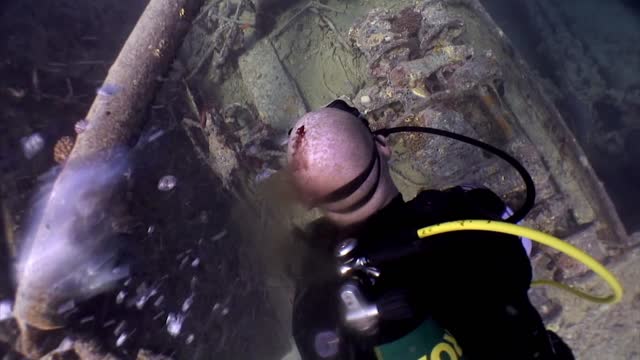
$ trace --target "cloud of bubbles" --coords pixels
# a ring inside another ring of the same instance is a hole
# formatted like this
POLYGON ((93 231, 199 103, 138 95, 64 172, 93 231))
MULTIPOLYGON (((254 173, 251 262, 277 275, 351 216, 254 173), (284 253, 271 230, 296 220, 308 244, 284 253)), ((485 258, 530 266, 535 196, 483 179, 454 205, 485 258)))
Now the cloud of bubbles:
POLYGON ((122 246, 113 227, 114 214, 112 208, 120 187, 126 181, 128 166, 128 156, 123 150, 103 157, 68 163, 58 177, 44 181, 37 196, 18 256, 15 276, 18 287, 15 311, 16 317, 23 315, 27 323, 39 323, 28 318, 33 317, 34 309, 47 307, 39 314, 62 312, 55 307, 63 307, 71 301, 82 301, 110 289, 120 280, 128 276, 129 270, 127 266, 119 263, 118 253, 122 246))

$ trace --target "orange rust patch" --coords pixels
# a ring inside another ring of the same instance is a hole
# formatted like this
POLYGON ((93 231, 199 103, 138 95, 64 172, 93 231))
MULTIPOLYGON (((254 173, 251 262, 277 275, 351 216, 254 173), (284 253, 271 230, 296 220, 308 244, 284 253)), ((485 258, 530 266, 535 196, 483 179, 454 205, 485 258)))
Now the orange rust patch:
POLYGON ((485 94, 481 93, 479 96, 482 104, 494 118, 497 124, 505 135, 509 138, 512 134, 512 130, 508 120, 505 116, 506 115, 499 101, 496 97, 496 94, 489 93, 485 94))
POLYGON ((63 164, 68 158, 73 148, 74 144, 74 139, 69 136, 64 136, 58 140, 55 145, 53 151, 54 158, 55 162, 59 164, 63 164))
POLYGON ((397 33, 405 33, 409 36, 415 36, 419 31, 421 27, 422 19, 422 15, 418 12, 417 12, 412 8, 404 8, 391 22, 391 31, 397 33))

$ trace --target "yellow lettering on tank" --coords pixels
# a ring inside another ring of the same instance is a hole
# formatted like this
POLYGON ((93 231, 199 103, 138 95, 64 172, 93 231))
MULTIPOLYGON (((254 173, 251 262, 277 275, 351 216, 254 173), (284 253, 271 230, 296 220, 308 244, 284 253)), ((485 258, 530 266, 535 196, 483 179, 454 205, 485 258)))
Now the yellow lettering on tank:
POLYGON ((452 344, 458 356, 462 356, 462 350, 460 346, 458 345, 457 341, 452 335, 447 332, 444 336, 444 340, 447 341, 452 344))
POLYGON ((428 360, 428 359, 427 355, 425 355, 421 357, 417 360, 428 360))
POLYGON ((431 360, 444 360, 441 355, 445 352, 448 356, 448 360, 460 360, 455 350, 450 344, 445 342, 441 342, 435 346, 432 350, 431 355, 431 360))

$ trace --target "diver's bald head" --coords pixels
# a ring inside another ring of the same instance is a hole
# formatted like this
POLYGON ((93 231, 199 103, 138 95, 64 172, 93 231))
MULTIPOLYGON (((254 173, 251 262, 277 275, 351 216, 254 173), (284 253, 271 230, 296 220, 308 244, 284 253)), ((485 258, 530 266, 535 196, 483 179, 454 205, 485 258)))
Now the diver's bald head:
POLYGON ((397 195, 397 190, 390 178, 386 161, 390 152, 383 138, 375 138, 367 126, 358 118, 346 111, 333 108, 323 108, 306 114, 297 121, 291 132, 288 145, 288 154, 289 168, 293 182, 304 202, 310 205, 319 207, 332 219, 339 223, 346 224, 362 220, 388 203, 393 196, 397 195))
POLYGON ((354 178, 360 170, 364 168, 369 160, 373 144, 372 135, 364 124, 351 114, 341 110, 330 108, 324 108, 307 114, 298 121, 292 130, 288 147, 289 164, 297 179, 306 183, 318 183, 317 187, 323 184, 329 185, 322 175, 328 171, 333 174, 334 178, 342 175, 354 178))

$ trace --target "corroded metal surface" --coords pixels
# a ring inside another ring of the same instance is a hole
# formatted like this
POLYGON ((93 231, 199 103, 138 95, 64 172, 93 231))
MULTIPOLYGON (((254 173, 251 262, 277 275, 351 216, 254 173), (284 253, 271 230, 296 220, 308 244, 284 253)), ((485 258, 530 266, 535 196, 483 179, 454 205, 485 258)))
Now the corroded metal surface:
MULTIPOLYGON (((625 246, 627 237, 606 194, 583 153, 552 104, 547 99, 528 69, 512 50, 505 36, 476 1, 426 1, 417 6, 393 13, 386 10, 374 10, 350 30, 351 38, 368 60, 370 74, 375 81, 356 96, 353 102, 366 110, 376 128, 403 124, 424 125, 448 129, 481 139, 515 154, 531 172, 538 189, 537 205, 528 221, 532 225, 560 236, 568 236, 588 225, 596 226, 599 238, 591 238, 592 245, 607 248, 604 254, 616 255, 615 249, 625 246), (419 29, 397 27, 398 23, 414 23, 420 17, 419 29)), ((450 143, 446 140, 410 135, 394 139, 399 156, 394 163, 394 169, 408 189, 424 186, 441 187, 464 183, 485 184, 504 197, 516 207, 524 189, 517 175, 500 160, 478 153, 475 149, 450 143)))
POLYGON ((292 122, 303 115, 307 111, 304 102, 295 84, 290 78, 280 62, 269 38, 264 38, 260 40, 239 59, 239 67, 244 81, 247 87, 251 92, 253 100, 262 121, 279 130, 286 131, 291 127, 292 122))

